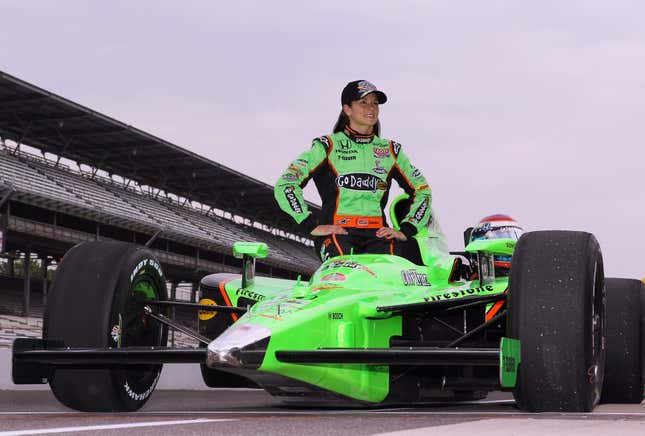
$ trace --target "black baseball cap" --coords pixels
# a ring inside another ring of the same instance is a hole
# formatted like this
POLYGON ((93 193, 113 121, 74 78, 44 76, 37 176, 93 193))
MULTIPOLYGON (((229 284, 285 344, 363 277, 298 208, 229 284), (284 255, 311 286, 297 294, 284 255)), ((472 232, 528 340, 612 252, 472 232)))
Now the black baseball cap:
POLYGON ((341 104, 345 104, 349 105, 353 101, 360 99, 371 93, 375 93, 377 97, 379 104, 384 104, 387 100, 386 94, 378 90, 371 82, 364 80, 356 80, 348 83, 343 90, 341 96, 341 104))

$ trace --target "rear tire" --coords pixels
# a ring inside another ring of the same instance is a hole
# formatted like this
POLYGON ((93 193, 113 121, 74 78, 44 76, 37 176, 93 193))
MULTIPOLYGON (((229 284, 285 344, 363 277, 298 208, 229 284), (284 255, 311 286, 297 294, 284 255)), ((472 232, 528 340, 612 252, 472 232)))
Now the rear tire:
MULTIPOLYGON (((641 342, 641 352, 642 374, 642 378, 645 383, 645 282, 644 280, 640 290, 641 300, 641 329, 642 333, 641 342)), ((645 397, 645 387, 643 393, 645 397)))
POLYGON ((643 335, 641 298, 644 286, 641 281, 632 279, 606 278, 607 298, 607 357, 605 377, 601 401, 605 403, 640 403, 643 398, 644 381, 643 376, 643 335))
MULTIPOLYGON (((156 321, 143 316, 143 301, 151 299, 167 300, 165 281, 159 263, 148 249, 132 244, 117 242, 97 242, 78 244, 67 252, 57 271, 48 299, 43 328, 43 338, 62 341, 66 347, 90 347, 165 346, 167 338, 167 328, 156 321)), ((155 387, 163 365, 141 365, 137 366, 120 366, 104 369, 57 369, 49 383, 52 391, 59 401, 69 407, 80 411, 125 412, 137 410, 147 401, 155 387)))
POLYGON ((604 340, 605 293, 602 257, 599 246, 594 236, 588 233, 564 231, 541 231, 524 234, 518 242, 514 254, 510 274, 508 336, 521 340, 521 362, 518 375, 518 383, 513 393, 520 408, 532 412, 555 411, 578 412, 590 412, 599 400, 603 382, 605 357, 604 340))

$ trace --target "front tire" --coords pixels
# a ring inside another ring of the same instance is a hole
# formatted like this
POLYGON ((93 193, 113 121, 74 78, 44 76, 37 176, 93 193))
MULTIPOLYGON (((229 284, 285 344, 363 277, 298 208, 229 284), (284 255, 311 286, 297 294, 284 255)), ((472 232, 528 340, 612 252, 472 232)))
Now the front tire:
MULTIPOLYGON (((168 328, 143 315, 143 301, 155 299, 167 300, 165 280, 159 263, 148 249, 130 243, 97 241, 77 245, 67 252, 56 274, 48 299, 43 328, 43 338, 62 341, 66 347, 89 347, 166 346, 168 328)), ((57 369, 50 383, 51 390, 59 401, 69 407, 80 411, 125 412, 137 410, 148 400, 160 376, 162 365, 141 365, 137 366, 119 366, 103 369, 57 369)))
POLYGON ((517 243, 510 272, 508 336, 521 340, 521 363, 519 368, 518 383, 513 393, 520 408, 532 412, 562 411, 571 412, 590 412, 598 402, 603 384, 605 355, 604 340, 605 290, 602 257, 599 246, 594 236, 588 233, 563 231, 542 231, 525 233, 517 243))

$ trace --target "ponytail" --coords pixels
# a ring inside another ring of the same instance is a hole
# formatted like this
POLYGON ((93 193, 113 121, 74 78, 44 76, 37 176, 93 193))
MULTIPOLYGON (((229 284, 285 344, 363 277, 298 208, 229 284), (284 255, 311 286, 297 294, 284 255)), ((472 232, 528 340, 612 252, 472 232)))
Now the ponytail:
POLYGON ((333 129, 333 133, 336 133, 344 131, 345 127, 345 126, 349 124, 349 119, 342 109, 341 109, 340 113, 336 122, 333 129))

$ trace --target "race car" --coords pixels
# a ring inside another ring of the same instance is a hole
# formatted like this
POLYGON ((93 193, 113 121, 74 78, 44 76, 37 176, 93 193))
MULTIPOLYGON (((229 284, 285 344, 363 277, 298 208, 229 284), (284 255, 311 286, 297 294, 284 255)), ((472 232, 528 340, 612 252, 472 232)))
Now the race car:
MULTIPOLYGON (((605 278, 599 244, 591 233, 572 231, 539 231, 499 238, 476 238, 467 231, 465 252, 449 253, 434 232, 421 231, 408 246, 413 255, 351 254, 332 258, 322 263, 309 280, 291 280, 254 276, 255 259, 268 255, 265 243, 245 242, 234 244, 234 254, 242 259, 242 274, 212 274, 201 279, 199 304, 168 301, 161 264, 147 248, 120 242, 90 242, 77 245, 64 256, 47 299, 42 339, 16 339, 13 348, 13 380, 15 384, 48 383, 59 402, 81 411, 133 411, 143 406, 154 390, 164 363, 199 363, 204 382, 210 387, 256 385, 284 401, 300 405, 367 406, 402 405, 483 399, 489 391, 511 391, 520 409, 531 412, 554 411, 589 412, 601 401, 641 403, 645 377, 643 336, 645 287, 640 280, 605 278), (198 311, 198 331, 188 329, 168 317, 172 306, 190 307, 198 311), (168 326, 180 330, 199 341, 200 348, 166 348, 168 326)), ((398 228, 397 209, 404 197, 390 211, 394 228, 398 228)))

